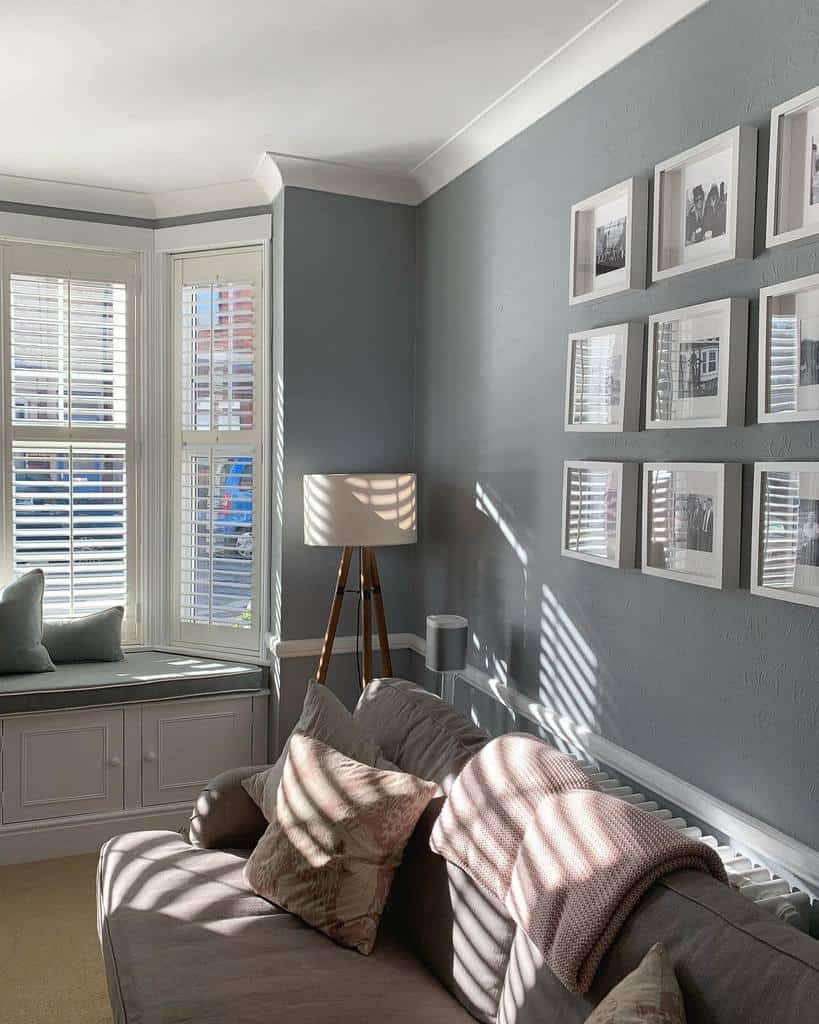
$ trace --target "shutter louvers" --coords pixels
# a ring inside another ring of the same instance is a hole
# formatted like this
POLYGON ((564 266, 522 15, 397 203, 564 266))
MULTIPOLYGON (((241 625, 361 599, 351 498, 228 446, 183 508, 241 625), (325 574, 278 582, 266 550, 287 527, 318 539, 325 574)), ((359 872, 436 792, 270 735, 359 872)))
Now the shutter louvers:
MULTIPOLYGON (((11 517, 12 563, 15 574, 41 567, 46 575, 44 618, 75 617, 118 604, 133 607, 129 591, 128 527, 129 497, 127 482, 129 457, 128 408, 131 283, 72 277, 72 260, 103 276, 128 269, 126 257, 31 247, 11 251, 19 261, 9 274, 8 307, 11 449, 11 517), (22 265, 55 268, 56 272, 45 274, 17 271, 22 265)), ((126 632, 135 637, 135 624, 129 620, 126 632)))
POLYGON ((127 603, 127 501, 125 445, 108 445, 102 449, 78 445, 33 445, 23 442, 13 444, 12 473, 12 511, 15 572, 19 574, 40 567, 46 575, 44 614, 46 618, 71 617, 127 603))

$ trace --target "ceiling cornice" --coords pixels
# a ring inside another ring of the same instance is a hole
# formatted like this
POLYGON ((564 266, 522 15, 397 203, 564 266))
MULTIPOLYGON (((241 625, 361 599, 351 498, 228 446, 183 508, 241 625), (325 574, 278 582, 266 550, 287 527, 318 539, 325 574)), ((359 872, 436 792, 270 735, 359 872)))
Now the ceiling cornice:
POLYGON ((617 0, 610 8, 411 170, 403 173, 270 152, 264 153, 251 177, 233 182, 154 194, 61 182, 0 175, 0 202, 45 207, 154 221, 256 207, 272 202, 282 187, 298 187, 413 206, 417 205, 662 33, 710 0, 617 0))
POLYGON ((418 184, 423 200, 430 196, 641 48, 710 0, 618 0, 613 5, 435 151, 413 168, 411 174, 418 184))

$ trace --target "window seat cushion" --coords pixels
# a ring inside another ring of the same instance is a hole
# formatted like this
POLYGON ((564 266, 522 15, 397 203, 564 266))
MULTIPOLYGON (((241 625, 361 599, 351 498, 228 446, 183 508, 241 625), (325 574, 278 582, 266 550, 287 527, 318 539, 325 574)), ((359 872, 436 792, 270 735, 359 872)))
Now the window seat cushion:
POLYGON ((266 668, 223 660, 147 651, 127 653, 123 661, 112 663, 61 664, 48 674, 0 675, 0 715, 126 703, 180 697, 189 697, 260 690, 266 685, 266 668))

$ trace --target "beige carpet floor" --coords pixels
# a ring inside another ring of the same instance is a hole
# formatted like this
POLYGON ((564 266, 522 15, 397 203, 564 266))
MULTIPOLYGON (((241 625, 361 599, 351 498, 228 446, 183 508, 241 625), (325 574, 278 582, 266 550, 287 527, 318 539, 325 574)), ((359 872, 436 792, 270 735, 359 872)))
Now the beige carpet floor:
POLYGON ((96 854, 76 857, 0 867, 0 1023, 10 1024, 111 1024, 111 1014, 107 996, 103 966, 96 932, 95 887, 96 854))

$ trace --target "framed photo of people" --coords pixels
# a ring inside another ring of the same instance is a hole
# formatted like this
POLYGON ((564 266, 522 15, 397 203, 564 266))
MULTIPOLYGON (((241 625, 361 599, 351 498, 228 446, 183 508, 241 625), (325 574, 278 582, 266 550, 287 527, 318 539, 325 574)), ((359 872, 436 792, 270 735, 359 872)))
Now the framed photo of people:
POLYGON ((564 467, 561 552, 564 556, 614 568, 633 567, 635 563, 636 523, 638 478, 638 463, 594 461, 565 461, 564 467))
POLYGON ((644 288, 646 283, 646 249, 648 202, 648 183, 645 179, 631 178, 571 206, 569 300, 571 305, 644 288))
POLYGON ((741 465, 737 463, 645 463, 643 469, 642 543, 642 571, 647 574, 718 589, 734 587, 738 584, 741 504, 741 465))
POLYGON ((819 607, 819 462, 767 462, 754 464, 751 592, 761 596, 819 607))
POLYGON ((758 421, 763 422, 819 420, 819 274, 760 289, 759 322, 758 405, 758 421))
POLYGON ((654 225, 652 245, 653 281, 735 260, 753 258, 753 250, 757 134, 754 128, 738 126, 657 165, 654 178, 654 225))
POLYGON ((566 431, 603 432, 637 431, 639 426, 644 326, 638 323, 625 323, 571 334, 568 343, 564 426, 566 431))
POLYGON ((647 429, 742 426, 745 421, 745 390, 748 324, 748 300, 729 298, 652 315, 649 319, 645 420, 647 429))
POLYGON ((819 234, 819 86, 778 105, 771 111, 766 239, 767 246, 771 247, 819 234))

